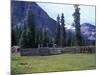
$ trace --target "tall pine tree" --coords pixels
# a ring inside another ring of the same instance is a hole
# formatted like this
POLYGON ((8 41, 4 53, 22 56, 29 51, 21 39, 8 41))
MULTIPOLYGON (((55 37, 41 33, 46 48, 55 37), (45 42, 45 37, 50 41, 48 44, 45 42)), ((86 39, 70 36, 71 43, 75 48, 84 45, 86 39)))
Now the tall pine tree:
POLYGON ((36 43, 39 49, 41 47, 42 43, 42 28, 41 27, 37 29, 39 30, 36 31, 36 43))
POLYGON ((73 15, 74 19, 75 26, 76 36, 76 42, 78 46, 84 45, 83 44, 83 40, 82 39, 80 27, 81 27, 80 24, 80 11, 79 13, 80 8, 78 6, 80 5, 74 5, 75 9, 75 11, 73 15))
POLYGON ((21 36, 20 43, 21 47, 26 48, 32 48, 36 47, 36 42, 35 37, 36 39, 35 34, 35 30, 36 26, 34 18, 34 16, 31 9, 28 9, 28 11, 24 25, 24 29, 21 36))
POLYGON ((16 37, 15 32, 13 27, 12 25, 11 32, 11 46, 13 46, 17 44, 16 41, 16 37))
POLYGON ((60 31, 60 27, 61 29, 60 24, 60 18, 58 13, 57 20, 57 26, 55 36, 56 34, 55 38, 55 42, 57 46, 60 46, 60 34, 61 36, 60 31))
POLYGON ((20 46, 19 45, 19 43, 22 31, 21 28, 21 26, 17 25, 16 25, 15 29, 14 29, 16 37, 16 45, 20 46))
POLYGON ((62 12, 61 19, 61 41, 60 39, 61 43, 60 41, 61 45, 62 46, 66 46, 66 34, 65 25, 64 14, 62 12))
POLYGON ((43 31, 44 36, 42 37, 44 37, 43 42, 43 46, 46 47, 48 46, 49 42, 48 29, 49 28, 44 28, 44 33, 43 31))

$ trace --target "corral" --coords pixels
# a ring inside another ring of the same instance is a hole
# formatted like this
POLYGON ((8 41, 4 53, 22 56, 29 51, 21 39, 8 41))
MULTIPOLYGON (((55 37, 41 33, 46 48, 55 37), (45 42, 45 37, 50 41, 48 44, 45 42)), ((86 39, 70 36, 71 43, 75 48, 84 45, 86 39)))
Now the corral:
POLYGON ((25 49, 20 49, 20 52, 21 56, 31 56, 34 55, 32 56, 39 55, 48 55, 61 54, 61 48, 27 48, 25 49))
POLYGON ((76 46, 78 47, 75 46, 73 47, 66 47, 62 49, 62 53, 96 53, 96 47, 94 46, 76 46))
POLYGON ((77 47, 72 47, 58 48, 21 48, 20 51, 21 56, 29 56, 42 55, 54 55, 64 53, 95 53, 96 52, 96 48, 93 46, 81 46, 77 47))

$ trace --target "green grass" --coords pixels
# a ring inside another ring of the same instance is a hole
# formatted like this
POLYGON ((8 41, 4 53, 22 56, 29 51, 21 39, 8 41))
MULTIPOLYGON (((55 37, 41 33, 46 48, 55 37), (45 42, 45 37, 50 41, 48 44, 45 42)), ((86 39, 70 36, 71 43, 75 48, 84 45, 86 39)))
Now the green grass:
POLYGON ((11 65, 12 71, 12 75, 17 74, 26 73, 30 73, 45 72, 49 72, 54 71, 52 72, 59 71, 68 71, 83 70, 88 70, 95 69, 96 67, 96 55, 94 54, 62 54, 58 55, 44 56, 21 56, 18 54, 12 54, 11 59, 12 57, 12 62, 11 60, 12 66, 11 65))

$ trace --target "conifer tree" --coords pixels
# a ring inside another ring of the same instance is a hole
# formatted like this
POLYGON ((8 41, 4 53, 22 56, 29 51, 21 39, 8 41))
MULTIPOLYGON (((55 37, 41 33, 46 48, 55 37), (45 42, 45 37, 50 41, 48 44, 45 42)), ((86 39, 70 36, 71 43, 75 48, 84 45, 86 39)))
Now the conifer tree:
POLYGON ((48 47, 47 46, 49 42, 48 29, 49 28, 44 28, 44 30, 43 35, 44 33, 43 45, 44 47, 48 47))
POLYGON ((58 13, 57 20, 57 26, 55 36, 56 34, 55 39, 55 43, 58 45, 56 46, 60 46, 60 34, 61 36, 60 31, 60 18, 58 13))
POLYGON ((11 46, 17 45, 16 44, 16 39, 15 32, 12 26, 11 33, 11 46))
POLYGON ((80 11, 79 13, 80 8, 78 6, 80 5, 74 5, 75 9, 75 11, 73 15, 74 17, 75 28, 76 34, 76 41, 78 46, 84 45, 83 44, 83 40, 82 39, 80 27, 81 27, 80 24, 80 11))
POLYGON ((61 46, 66 46, 66 34, 65 25, 64 14, 62 12, 61 19, 61 30, 60 28, 61 32, 61 41, 60 39, 61 43, 61 46))
POLYGON ((15 33, 16 45, 19 45, 20 38, 21 36, 21 31, 22 33, 21 28, 21 26, 16 25, 16 27, 14 29, 15 32, 14 35, 15 33))
POLYGON ((35 32, 37 32, 36 35, 36 39, 37 47, 40 48, 42 43, 42 28, 40 28, 35 32))
POLYGON ((27 14, 26 19, 24 25, 24 29, 21 36, 21 40, 20 43, 21 47, 28 48, 32 48, 36 47, 36 42, 35 37, 36 39, 35 34, 35 23, 34 16, 31 9, 29 9, 27 14))
POLYGON ((71 36, 71 32, 69 31, 67 32, 68 36, 67 34, 68 37, 67 42, 67 46, 71 46, 71 39, 72 41, 71 36))

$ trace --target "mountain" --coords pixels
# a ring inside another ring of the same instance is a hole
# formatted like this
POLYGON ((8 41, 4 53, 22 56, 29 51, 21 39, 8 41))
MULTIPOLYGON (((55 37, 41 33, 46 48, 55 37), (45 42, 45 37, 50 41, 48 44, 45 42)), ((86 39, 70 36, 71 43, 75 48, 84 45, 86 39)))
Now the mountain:
POLYGON ((81 30, 83 31, 87 30, 92 32, 96 32, 96 26, 89 23, 83 23, 81 26, 81 30))
POLYGON ((96 38, 96 26, 89 23, 83 23, 81 26, 81 32, 83 36, 89 40, 95 40, 96 38))
POLYGON ((57 26, 57 22, 51 18, 49 16, 39 5, 34 2, 30 2, 18 1, 11 1, 11 21, 12 25, 18 25, 23 26, 24 25, 24 21, 27 14, 27 11, 29 8, 32 9, 33 14, 35 22, 36 22, 37 27, 49 28, 47 29, 53 34, 54 33, 57 26))
MULTIPOLYGON (((54 35, 55 30, 57 27, 57 22, 53 19, 50 17, 49 16, 39 5, 34 2, 30 2, 18 1, 11 1, 11 22, 13 26, 17 25, 22 26, 24 25, 24 21, 27 14, 27 11, 30 7, 32 10, 35 21, 37 25, 37 27, 49 28, 48 29, 48 31, 52 34, 50 35, 54 35)), ((84 39, 89 40, 95 40, 96 38, 96 26, 89 23, 85 23, 81 24, 81 33, 84 38, 84 39)), ((71 25, 66 25, 67 27, 66 26, 66 31, 69 31, 73 33, 71 34, 75 34, 75 27, 71 25)))
MULTIPOLYGON (((89 41, 97 39, 96 38, 96 26, 89 23, 84 23, 82 24, 81 25, 81 34, 84 39, 89 41)), ((70 24, 67 28, 66 26, 66 31, 69 31, 73 34, 75 34, 75 27, 71 25, 70 24)))

